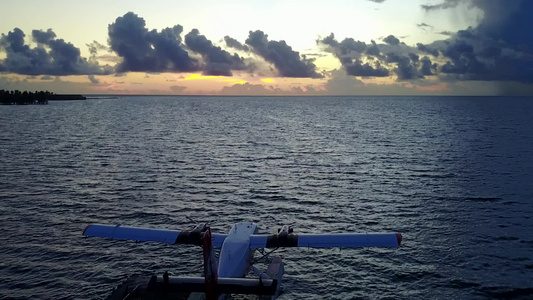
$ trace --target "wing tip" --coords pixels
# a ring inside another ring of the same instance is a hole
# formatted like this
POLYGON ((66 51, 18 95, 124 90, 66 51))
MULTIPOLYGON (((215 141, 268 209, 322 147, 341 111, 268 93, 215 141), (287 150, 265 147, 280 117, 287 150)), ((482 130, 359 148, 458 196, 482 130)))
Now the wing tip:
POLYGON ((90 223, 89 225, 87 225, 83 231, 82 235, 84 236, 88 236, 86 234, 86 232, 89 228, 91 225, 90 223))
POLYGON ((396 233, 396 235, 398 246, 400 246, 403 238, 401 234, 400 233, 396 233))

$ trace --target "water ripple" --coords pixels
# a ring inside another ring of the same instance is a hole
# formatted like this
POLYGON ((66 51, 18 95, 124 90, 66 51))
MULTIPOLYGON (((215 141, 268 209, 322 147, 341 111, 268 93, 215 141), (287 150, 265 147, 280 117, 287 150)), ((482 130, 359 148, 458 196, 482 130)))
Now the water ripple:
POLYGON ((193 225, 189 218, 210 223, 215 231, 226 232, 234 222, 248 220, 257 221, 264 232, 274 232, 281 224, 293 224, 298 233, 397 231, 404 233, 404 245, 398 249, 280 249, 286 265, 284 299, 532 299, 533 240, 531 236, 533 205, 532 169, 533 103, 525 98, 438 98, 406 97, 312 98, 120 97, 113 99, 52 103, 47 106, 1 107, 2 129, 0 133, 0 227, 0 299, 104 299, 111 290, 132 274, 148 275, 168 271, 176 275, 200 275, 202 268, 199 248, 82 238, 81 231, 91 222, 180 229, 193 225))

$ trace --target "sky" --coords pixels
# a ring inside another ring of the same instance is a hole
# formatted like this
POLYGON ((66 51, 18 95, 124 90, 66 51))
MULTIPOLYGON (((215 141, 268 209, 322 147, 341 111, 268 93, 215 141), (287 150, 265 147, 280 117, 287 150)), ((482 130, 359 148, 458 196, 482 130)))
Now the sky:
POLYGON ((0 24, 0 90, 47 90, 57 93, 104 94, 221 95, 523 95, 533 96, 533 7, 533 0, 281 0, 262 1, 228 0, 171 1, 163 0, 142 1, 2 0, 0 24))

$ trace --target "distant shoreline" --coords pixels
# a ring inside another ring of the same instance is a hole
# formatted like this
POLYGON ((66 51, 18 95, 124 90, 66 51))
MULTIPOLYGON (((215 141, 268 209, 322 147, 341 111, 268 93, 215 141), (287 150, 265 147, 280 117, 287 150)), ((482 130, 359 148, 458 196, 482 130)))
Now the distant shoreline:
POLYGON ((82 100, 87 100, 87 97, 77 94, 54 94, 47 100, 52 101, 63 101, 82 100))
POLYGON ((512 95, 508 96, 502 95, 229 95, 195 94, 187 95, 179 94, 181 95, 167 94, 86 94, 87 99, 103 99, 110 98, 112 99, 120 97, 220 97, 224 98, 235 97, 275 97, 279 98, 288 97, 324 97, 329 98, 338 97, 345 98, 354 97, 358 98, 365 97, 438 97, 463 98, 481 98, 485 97, 489 98, 508 97, 533 97, 533 95, 512 95))
POLYGON ((40 91, 32 92, 24 91, 22 92, 18 90, 12 91, 2 90, 0 92, 0 105, 44 105, 48 104, 48 101, 61 101, 82 100, 86 100, 86 97, 78 94, 55 94, 48 91, 40 91))

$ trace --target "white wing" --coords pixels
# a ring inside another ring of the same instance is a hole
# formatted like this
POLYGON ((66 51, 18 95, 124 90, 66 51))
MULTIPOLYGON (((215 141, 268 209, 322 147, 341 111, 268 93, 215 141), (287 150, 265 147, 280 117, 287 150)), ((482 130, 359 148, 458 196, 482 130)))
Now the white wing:
MULTIPOLYGON (((171 230, 155 229, 135 227, 130 227, 118 225, 111 225, 93 224, 86 227, 82 235, 93 237, 99 237, 123 240, 148 241, 172 244, 198 244, 196 235, 201 233, 198 231, 183 231, 171 230)), ((221 247, 222 244, 227 235, 223 234, 212 234, 213 242, 213 247, 221 247)))
POLYGON ((402 237, 399 233, 343 233, 341 234, 292 234, 252 235, 250 238, 250 248, 265 248, 288 247, 309 247, 320 248, 341 247, 345 248, 352 247, 399 247, 402 237))

